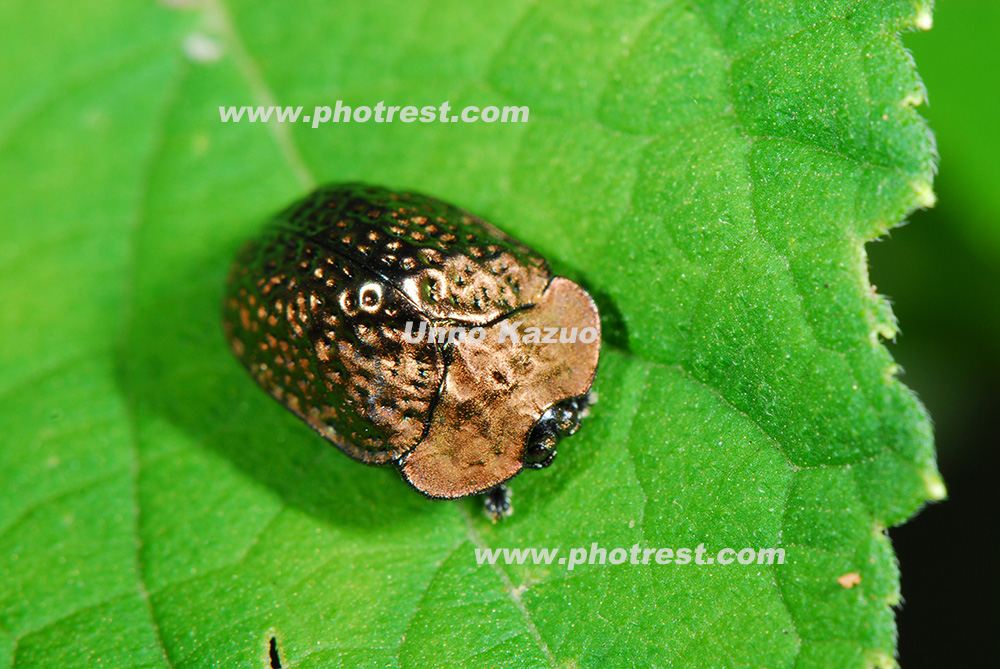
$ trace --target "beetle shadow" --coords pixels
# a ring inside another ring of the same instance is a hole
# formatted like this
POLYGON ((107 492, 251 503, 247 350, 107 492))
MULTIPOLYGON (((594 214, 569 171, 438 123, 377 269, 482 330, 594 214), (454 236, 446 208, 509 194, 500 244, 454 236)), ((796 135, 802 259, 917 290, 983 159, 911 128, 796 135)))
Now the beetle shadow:
POLYGON ((601 335, 603 343, 626 352, 631 352, 628 329, 620 310, 608 293, 589 286, 586 282, 582 282, 583 287, 589 292, 597 307, 601 321, 601 335))
MULTIPOLYGON (((374 526, 413 522, 413 514, 430 512, 436 503, 421 496, 404 482, 394 467, 372 467, 353 460, 323 439, 258 387, 230 352, 222 331, 221 309, 224 284, 235 249, 227 249, 184 267, 175 267, 156 280, 140 272, 125 342, 118 359, 117 380, 133 406, 136 437, 144 455, 174 449, 175 445, 163 440, 163 421, 179 428, 193 444, 221 455, 240 470, 275 491, 283 501, 335 526, 374 526)), ((182 438, 178 453, 190 447, 182 438)))

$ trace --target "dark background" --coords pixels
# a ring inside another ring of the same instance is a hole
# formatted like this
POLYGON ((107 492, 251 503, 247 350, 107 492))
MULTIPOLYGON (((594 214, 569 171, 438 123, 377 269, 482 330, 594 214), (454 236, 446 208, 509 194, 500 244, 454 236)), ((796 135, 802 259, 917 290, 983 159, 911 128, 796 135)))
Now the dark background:
POLYGON ((902 332, 890 349, 904 369, 903 381, 917 392, 934 419, 940 469, 949 491, 949 500, 929 506, 903 526, 890 530, 902 571, 902 604, 898 612, 900 665, 904 667, 996 667, 1000 656, 1000 616, 996 614, 1000 592, 1000 562, 995 551, 1000 493, 1000 437, 1000 191, 1000 4, 993 0, 944 0, 936 6, 932 31, 903 35, 929 92, 929 105, 920 108, 935 132, 940 156, 936 208, 914 214, 906 226, 893 231, 888 242, 869 243, 871 282, 892 299, 902 332))

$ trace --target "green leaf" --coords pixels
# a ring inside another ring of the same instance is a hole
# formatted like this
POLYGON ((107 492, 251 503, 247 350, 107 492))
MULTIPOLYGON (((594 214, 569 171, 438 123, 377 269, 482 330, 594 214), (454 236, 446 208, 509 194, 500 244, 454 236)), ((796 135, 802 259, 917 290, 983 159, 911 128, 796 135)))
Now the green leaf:
POLYGON ((339 3, 152 5, 114 0, 69 5, 15 0, 0 7, 4 67, 0 76, 0 207, 2 212, 0 356, 0 666, 267 667, 271 640, 283 666, 801 666, 891 665, 899 578, 885 530, 944 492, 935 468, 930 423, 879 340, 897 331, 888 304, 869 286, 864 245, 931 199, 932 138, 912 107, 924 94, 897 32, 927 22, 929 7, 906 0, 698 2, 339 3), (593 414, 549 469, 516 479, 513 517, 491 526, 475 501, 437 502, 420 498, 390 469, 367 468, 332 449, 254 385, 226 349, 219 322, 222 285, 234 250, 270 214, 319 182, 351 179, 424 191, 479 213, 535 247, 596 295, 607 330, 593 414), (221 124, 219 105, 334 105, 529 105, 527 124, 221 124), (476 547, 591 548, 782 548, 784 565, 478 565, 476 547), (861 580, 850 589, 836 579, 852 572, 861 580))

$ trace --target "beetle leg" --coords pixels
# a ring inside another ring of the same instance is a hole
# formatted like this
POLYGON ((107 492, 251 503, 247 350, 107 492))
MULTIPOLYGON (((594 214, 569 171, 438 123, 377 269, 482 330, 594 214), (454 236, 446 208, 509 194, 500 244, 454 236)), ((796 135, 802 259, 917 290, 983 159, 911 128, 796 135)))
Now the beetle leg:
POLYGON ((508 486, 504 484, 499 484, 483 493, 484 505, 484 510, 487 516, 495 523, 505 517, 512 513, 512 506, 510 500, 511 496, 511 492, 508 486))
POLYGON ((591 388, 584 397, 584 401, 581 403, 582 407, 580 415, 581 418, 587 418, 590 414, 590 407, 594 405, 598 402, 598 392, 593 388, 591 388))

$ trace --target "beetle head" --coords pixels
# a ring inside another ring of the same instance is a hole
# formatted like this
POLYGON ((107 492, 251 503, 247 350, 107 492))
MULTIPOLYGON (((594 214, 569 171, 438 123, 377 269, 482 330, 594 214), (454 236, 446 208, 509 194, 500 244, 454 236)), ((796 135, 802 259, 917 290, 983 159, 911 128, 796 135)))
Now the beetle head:
POLYGON ((599 357, 599 316, 590 295, 566 278, 554 277, 539 302, 487 327, 484 337, 451 346, 442 392, 422 441, 398 461, 404 478, 428 497, 455 498, 483 492, 515 476, 523 467, 540 468, 551 464, 558 441, 576 431, 588 404, 587 396, 593 381, 599 357), (569 343, 501 337, 515 321, 523 324, 522 332, 531 327, 547 330, 566 328, 573 330, 594 329, 595 338, 569 343))
POLYGON ((555 404, 545 411, 532 428, 522 459, 525 467, 537 469, 545 468, 552 464, 557 453, 557 445, 562 439, 575 433, 588 410, 589 402, 588 395, 567 398, 555 404))

